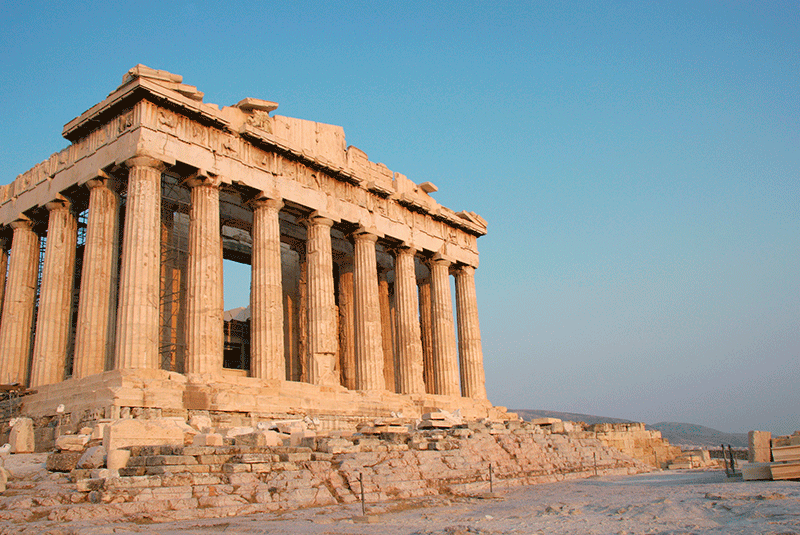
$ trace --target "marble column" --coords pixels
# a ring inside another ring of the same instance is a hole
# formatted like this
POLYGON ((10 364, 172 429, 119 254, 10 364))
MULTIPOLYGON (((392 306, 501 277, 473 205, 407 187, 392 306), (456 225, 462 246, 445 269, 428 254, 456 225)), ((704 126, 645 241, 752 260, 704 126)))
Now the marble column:
POLYGON ((434 378, 436 395, 460 396, 458 372, 457 352, 449 272, 450 262, 441 258, 434 258, 430 263, 431 277, 432 325, 434 378))
POLYGON ((0 324, 0 347, 2 351, 0 358, 0 382, 7 384, 17 383, 25 385, 28 375, 28 367, 35 300, 36 296, 39 261, 39 236, 33 231, 31 221, 26 218, 12 222, 13 235, 4 303, 2 320, 0 324))
POLYGON ((471 266, 462 266, 455 273, 456 304, 462 396, 475 399, 487 399, 485 384, 485 379, 477 303, 474 276, 475 268, 471 266))
POLYGON ((266 379, 286 380, 286 373, 284 346, 284 331, 282 274, 279 212, 284 202, 274 199, 260 198, 253 201, 253 214, 250 306, 251 304, 251 376, 266 379))
POLYGON ((433 346, 432 319, 431 284, 430 276, 419 281, 418 287, 419 293, 419 319, 421 335, 423 362, 423 379, 425 386, 425 392, 431 394, 435 393, 435 374, 433 346))
POLYGON ((3 299, 5 290, 8 265, 8 248, 10 241, 8 238, 0 236, 0 319, 2 316, 2 311, 3 299))
POLYGON ((217 373, 222 371, 224 339, 223 302, 223 263, 222 242, 220 229, 219 182, 216 178, 199 175, 187 179, 186 183, 191 189, 191 201, 189 231, 187 271, 186 358, 185 369, 187 374, 198 374, 217 373))
POLYGON ((356 368, 354 322, 354 288, 353 275, 354 267, 351 261, 339 263, 339 338, 340 360, 340 381, 343 386, 350 390, 356 390, 356 368))
POLYGON ((307 239, 306 246, 308 341, 308 352, 307 381, 313 384, 339 384, 335 362, 338 346, 338 335, 334 289, 331 237, 330 233, 333 221, 313 213, 305 222, 307 227, 307 239))
POLYGON ((353 234, 354 244, 354 284, 356 381, 358 390, 374 390, 385 389, 385 384, 382 339, 382 327, 378 288, 378 279, 375 247, 377 236, 367 232, 357 232, 353 234))
POLYGON ((46 204, 49 214, 45 255, 43 264, 38 313, 36 323, 30 384, 32 388, 64 381, 68 347, 70 342, 72 320, 72 303, 74 284, 77 231, 77 219, 69 201, 57 200, 46 204))
POLYGON ((117 316, 115 354, 115 369, 147 368, 156 369, 160 367, 159 343, 160 293, 160 258, 161 174, 165 167, 164 162, 148 157, 143 156, 133 158, 125 162, 129 169, 121 259, 121 267, 117 316))
POLYGON ((423 356, 415 266, 415 255, 416 251, 412 248, 403 247, 396 250, 395 273, 395 296, 397 347, 397 374, 398 392, 406 394, 424 393, 426 391, 423 376, 423 356))
POLYGON ((80 378, 103 372, 112 353, 113 348, 118 269, 119 209, 119 195, 109 187, 108 180, 101 178, 87 182, 90 194, 78 309, 73 367, 73 377, 80 378))
POLYGON ((388 270, 384 269, 380 269, 378 275, 378 285, 382 334, 382 343, 384 364, 383 369, 386 389, 391 392, 396 392, 396 375, 393 340, 392 335, 392 320, 389 283, 387 278, 388 270))

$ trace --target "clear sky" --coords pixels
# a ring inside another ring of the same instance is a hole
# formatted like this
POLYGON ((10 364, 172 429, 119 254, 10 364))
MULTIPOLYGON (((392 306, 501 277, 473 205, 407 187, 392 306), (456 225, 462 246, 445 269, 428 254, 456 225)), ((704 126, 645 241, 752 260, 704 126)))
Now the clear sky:
POLYGON ((489 221, 489 234, 479 240, 481 265, 476 274, 489 396, 495 404, 606 415, 649 422, 685 421, 732 432, 762 429, 785 434, 800 427, 800 2, 337 2, 0 2, 0 12, 0 183, 6 183, 67 144, 59 135, 64 124, 104 98, 137 62, 179 74, 206 94, 205 101, 229 106, 248 96, 278 101, 279 114, 344 126, 348 142, 416 182, 433 181, 441 190, 434 197, 448 208, 476 211, 489 221))

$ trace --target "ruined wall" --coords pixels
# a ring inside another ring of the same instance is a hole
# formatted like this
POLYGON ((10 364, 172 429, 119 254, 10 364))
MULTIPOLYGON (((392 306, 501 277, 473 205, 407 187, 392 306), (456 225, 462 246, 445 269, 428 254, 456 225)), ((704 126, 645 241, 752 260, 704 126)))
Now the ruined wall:
POLYGON ((681 455, 681 449, 676 446, 671 446, 668 440, 663 438, 660 431, 646 429, 644 423, 603 423, 588 426, 578 435, 595 438, 606 445, 617 449, 626 454, 651 466, 662 468, 666 468, 672 460, 681 455))
POLYGON ((495 490, 514 486, 604 474, 626 474, 647 471, 647 466, 591 438, 576 438, 517 421, 495 422, 472 422, 450 429, 430 429, 370 436, 356 433, 350 436, 323 435, 304 439, 300 447, 219 446, 132 446, 132 455, 119 477, 108 477, 108 470, 75 470, 71 475, 74 486, 62 478, 59 492, 29 493, 21 509, 20 497, 0 497, 0 518, 24 520, 47 516, 52 520, 67 521, 91 518, 162 521, 190 518, 227 516, 358 501, 361 489, 358 476, 362 475, 367 503, 396 499, 481 493, 489 490, 489 466, 491 462, 495 490))

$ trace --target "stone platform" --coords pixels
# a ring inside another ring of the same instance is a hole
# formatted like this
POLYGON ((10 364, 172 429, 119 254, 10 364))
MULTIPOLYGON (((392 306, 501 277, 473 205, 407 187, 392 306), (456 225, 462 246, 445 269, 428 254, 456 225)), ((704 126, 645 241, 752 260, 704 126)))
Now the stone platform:
POLYGON ((251 419, 310 416, 320 418, 323 428, 338 429, 352 426, 359 421, 400 413, 407 419, 419 418, 423 413, 440 409, 452 412, 458 410, 467 419, 506 419, 510 418, 503 407, 493 407, 488 400, 427 394, 404 395, 381 390, 355 391, 336 385, 323 385, 246 377, 235 371, 220 374, 186 375, 162 370, 142 369, 122 369, 38 387, 37 393, 24 398, 21 414, 35 419, 56 416, 58 406, 64 404, 64 425, 75 428, 82 422, 103 419, 114 419, 146 412, 153 417, 190 417, 193 412, 207 412, 213 420, 224 422, 246 422, 251 419))

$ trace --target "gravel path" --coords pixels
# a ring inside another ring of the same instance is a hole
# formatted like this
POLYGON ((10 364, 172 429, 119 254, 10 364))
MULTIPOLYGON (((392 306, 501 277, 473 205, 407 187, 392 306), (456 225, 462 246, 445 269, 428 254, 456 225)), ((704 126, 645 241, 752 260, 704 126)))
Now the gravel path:
POLYGON ((360 506, 337 506, 309 509, 281 514, 268 514, 234 518, 141 525, 134 524, 49 526, 42 532, 56 534, 78 533, 89 535, 156 533, 161 535, 208 534, 321 534, 408 535, 447 535, 527 533, 565 534, 638 534, 642 533, 673 534, 800 534, 800 482, 745 482, 727 479, 723 472, 674 471, 623 477, 603 477, 510 489, 499 489, 494 496, 442 499, 367 505, 367 517, 360 517, 360 506))

